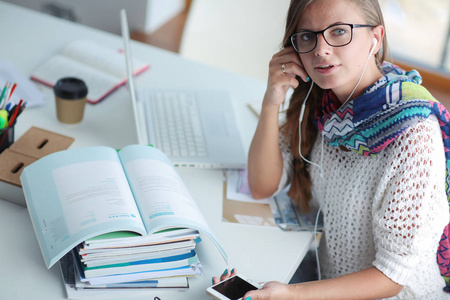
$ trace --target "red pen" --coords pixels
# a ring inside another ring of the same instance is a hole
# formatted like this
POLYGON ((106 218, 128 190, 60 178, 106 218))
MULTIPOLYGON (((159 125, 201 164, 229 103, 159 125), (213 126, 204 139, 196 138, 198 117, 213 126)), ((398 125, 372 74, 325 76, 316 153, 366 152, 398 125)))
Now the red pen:
POLYGON ((9 94, 8 100, 8 102, 11 97, 17 85, 15 82, 9 94))
POLYGON ((14 111, 12 116, 11 117, 9 121, 9 124, 13 124, 14 120, 15 120, 18 113, 23 102, 23 100, 22 98, 14 111))

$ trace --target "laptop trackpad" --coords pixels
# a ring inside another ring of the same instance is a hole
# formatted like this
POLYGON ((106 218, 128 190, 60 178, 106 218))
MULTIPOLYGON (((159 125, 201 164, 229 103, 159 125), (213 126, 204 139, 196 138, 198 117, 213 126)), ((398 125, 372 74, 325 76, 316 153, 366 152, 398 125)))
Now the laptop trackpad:
POLYGON ((206 136, 229 136, 229 132, 228 132, 223 112, 210 110, 211 111, 209 111, 203 115, 204 119, 204 124, 207 126, 203 126, 205 131, 204 131, 206 136))

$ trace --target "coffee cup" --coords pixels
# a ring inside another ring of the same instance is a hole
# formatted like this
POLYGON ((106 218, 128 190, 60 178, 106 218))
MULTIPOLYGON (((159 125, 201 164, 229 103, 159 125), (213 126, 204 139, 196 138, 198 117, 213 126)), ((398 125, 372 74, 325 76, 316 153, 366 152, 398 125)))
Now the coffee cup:
POLYGON ((60 122, 71 124, 79 123, 83 118, 84 111, 86 103, 86 98, 88 91, 86 84, 81 80, 77 78, 71 77, 66 77, 58 80, 53 89, 55 97, 56 105, 56 109, 57 117, 60 122))

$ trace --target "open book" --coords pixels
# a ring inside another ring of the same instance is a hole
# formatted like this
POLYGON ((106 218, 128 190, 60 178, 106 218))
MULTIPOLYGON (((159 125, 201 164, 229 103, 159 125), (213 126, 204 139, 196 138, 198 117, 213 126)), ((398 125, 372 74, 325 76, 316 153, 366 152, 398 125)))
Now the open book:
MULTIPOLYGON (((119 50, 107 47, 88 40, 75 40, 67 45, 62 52, 51 57, 33 71, 30 78, 48 86, 53 87, 60 78, 67 77, 75 77, 81 79, 86 83, 88 90, 87 101, 93 104, 102 100, 115 90, 127 82, 125 59, 119 50)), ((138 75, 149 68, 149 64, 145 62, 134 59, 132 63, 134 75, 138 75)))
POLYGON ((29 212, 46 265, 48 269, 67 253, 82 242, 99 235, 119 231, 135 232, 143 236, 150 236, 154 233, 171 228, 184 228, 195 229, 209 237, 215 244, 226 262, 227 257, 222 247, 210 229, 196 204, 167 156, 156 148, 139 145, 129 145, 118 152, 111 148, 101 146, 67 150, 48 155, 25 168, 20 176, 29 212))

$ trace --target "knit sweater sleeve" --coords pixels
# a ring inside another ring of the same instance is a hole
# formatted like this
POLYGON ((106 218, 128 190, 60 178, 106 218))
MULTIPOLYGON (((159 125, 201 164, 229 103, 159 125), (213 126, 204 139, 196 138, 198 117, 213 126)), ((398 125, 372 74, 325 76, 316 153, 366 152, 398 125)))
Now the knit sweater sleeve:
POLYGON ((446 201, 445 186, 445 157, 441 133, 437 119, 433 116, 410 127, 384 150, 392 151, 380 183, 377 191, 381 196, 379 201, 373 203, 373 230, 376 254, 373 265, 393 281, 401 285, 407 284, 415 276, 421 276, 414 273, 421 261, 421 257, 435 255, 443 227, 448 223, 448 205, 446 201))

